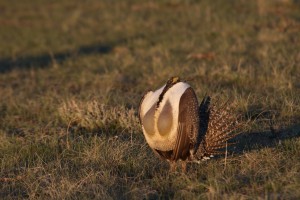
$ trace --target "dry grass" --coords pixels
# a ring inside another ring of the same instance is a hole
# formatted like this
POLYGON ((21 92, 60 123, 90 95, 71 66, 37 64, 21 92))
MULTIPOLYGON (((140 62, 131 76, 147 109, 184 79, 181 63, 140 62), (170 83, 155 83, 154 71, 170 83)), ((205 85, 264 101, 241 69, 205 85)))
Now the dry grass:
POLYGON ((70 100, 72 101, 64 102, 59 109, 59 113, 63 121, 70 126, 77 126, 86 130, 89 131, 97 130, 98 131, 100 130, 105 133, 116 133, 121 134, 124 132, 129 133, 133 133, 139 131, 139 123, 138 118, 134 109, 127 109, 123 106, 119 106, 111 107, 101 104, 95 100, 90 102, 82 103, 84 102, 77 102, 74 100, 70 100))
POLYGON ((300 6, 298 1, 287 0, 255 1, 229 1, 154 1, 150 3, 131 0, 112 3, 108 1, 40 1, 22 2, 13 0, 0 2, 0 184, 0 199, 215 199, 299 199, 300 177, 300 53, 300 6), (200 99, 206 94, 222 101, 232 98, 239 114, 251 121, 242 135, 235 139, 238 143, 226 157, 221 156, 198 165, 190 164, 187 174, 169 173, 167 164, 156 157, 145 142, 137 116, 137 109, 140 98, 147 89, 156 89, 172 75, 178 75, 190 82, 200 99))

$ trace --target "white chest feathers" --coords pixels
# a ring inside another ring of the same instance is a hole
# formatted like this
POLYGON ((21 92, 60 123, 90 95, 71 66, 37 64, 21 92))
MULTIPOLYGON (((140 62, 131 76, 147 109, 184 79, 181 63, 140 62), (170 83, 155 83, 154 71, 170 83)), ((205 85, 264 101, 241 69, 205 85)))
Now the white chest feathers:
POLYGON ((153 92, 151 91, 147 93, 141 103, 140 108, 140 118, 142 123, 142 127, 144 135, 150 147, 159 150, 164 151, 168 151, 173 149, 175 145, 177 137, 178 120, 179 110, 179 105, 180 99, 183 94, 190 85, 184 82, 178 82, 162 94, 166 85, 157 90, 153 92))

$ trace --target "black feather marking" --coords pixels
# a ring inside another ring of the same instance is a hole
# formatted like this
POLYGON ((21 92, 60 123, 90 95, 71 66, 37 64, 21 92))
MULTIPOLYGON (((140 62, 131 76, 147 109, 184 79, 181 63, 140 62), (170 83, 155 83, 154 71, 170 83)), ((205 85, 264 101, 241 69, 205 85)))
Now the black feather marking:
POLYGON ((158 108, 161 102, 162 101, 165 94, 171 87, 175 85, 175 84, 180 82, 180 78, 178 77, 171 77, 167 82, 165 87, 164 88, 162 92, 159 96, 159 99, 156 105, 156 108, 158 108))
POLYGON ((196 143, 194 148, 194 152, 196 152, 201 142, 204 138, 206 134, 208 127, 209 118, 210 112, 210 108, 209 110, 210 104, 210 100, 211 100, 210 96, 205 96, 202 101, 199 107, 199 111, 198 109, 199 115, 199 121, 200 119, 199 128, 199 134, 198 134, 196 143))

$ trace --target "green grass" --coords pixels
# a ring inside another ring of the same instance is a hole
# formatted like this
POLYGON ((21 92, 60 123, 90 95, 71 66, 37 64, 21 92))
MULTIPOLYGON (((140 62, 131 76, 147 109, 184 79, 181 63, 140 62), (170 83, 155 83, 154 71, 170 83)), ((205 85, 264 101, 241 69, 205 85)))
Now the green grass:
POLYGON ((0 6, 0 198, 7 199, 144 199, 300 199, 300 35, 300 3, 292 0, 218 1, 159 1, 145 2, 132 0, 122 1, 40 1, 1 1, 0 6), (190 164, 187 174, 169 173, 167 163, 158 159, 146 144, 137 116, 138 102, 147 89, 157 89, 173 74, 188 79, 200 99, 207 93, 215 100, 233 98, 238 112, 246 118, 252 118, 244 133, 235 140, 239 142, 226 158, 222 156, 200 164, 190 164))

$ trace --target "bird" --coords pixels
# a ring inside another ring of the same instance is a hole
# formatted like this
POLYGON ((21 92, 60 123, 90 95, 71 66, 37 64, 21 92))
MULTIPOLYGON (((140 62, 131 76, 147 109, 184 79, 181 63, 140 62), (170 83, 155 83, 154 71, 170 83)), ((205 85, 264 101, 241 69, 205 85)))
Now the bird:
POLYGON ((219 103, 211 104, 211 97, 205 95, 199 106, 195 90, 185 81, 183 81, 177 76, 171 78, 161 87, 154 91, 147 91, 143 96, 140 101, 138 113, 143 133, 147 143, 157 156, 169 162, 170 167, 170 171, 175 172, 177 167, 177 161, 181 161, 182 172, 186 172, 188 162, 194 162, 198 163, 202 161, 223 153, 222 149, 228 145, 227 141, 237 135, 235 131, 240 127, 240 123, 227 102, 221 105, 219 103))

